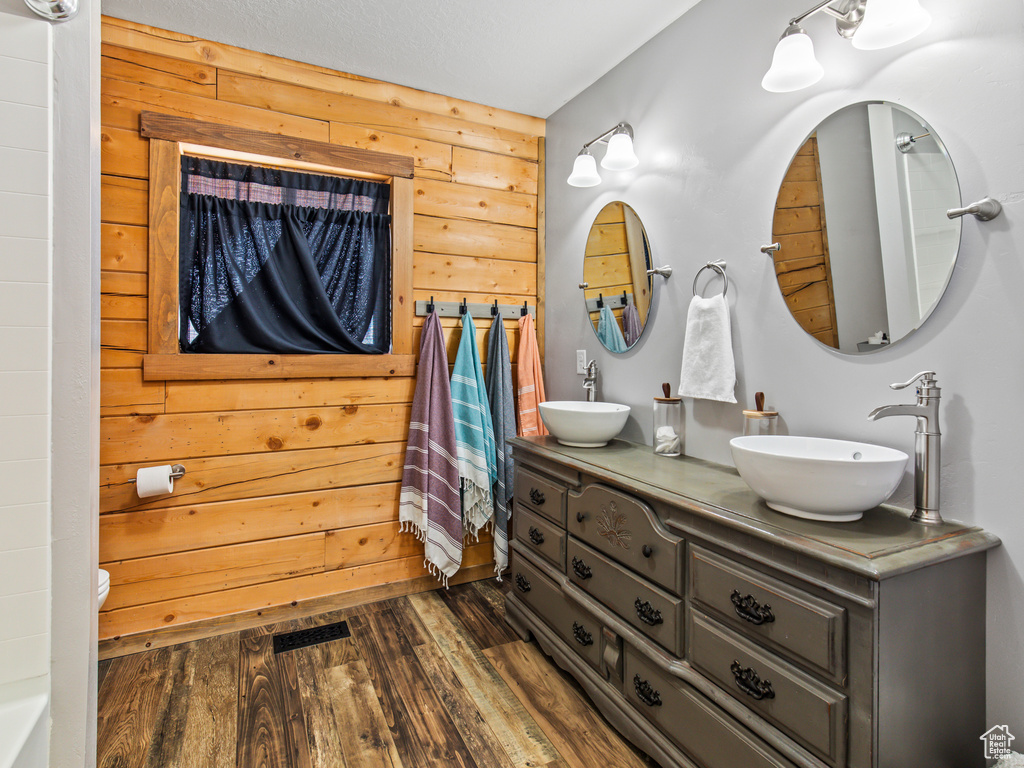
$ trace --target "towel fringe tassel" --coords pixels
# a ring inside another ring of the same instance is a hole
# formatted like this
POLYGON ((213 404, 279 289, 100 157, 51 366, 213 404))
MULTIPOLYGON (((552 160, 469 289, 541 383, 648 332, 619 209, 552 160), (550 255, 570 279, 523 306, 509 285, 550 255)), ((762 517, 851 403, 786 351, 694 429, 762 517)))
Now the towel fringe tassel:
POLYGON ((424 562, 424 566, 428 571, 429 573, 440 581, 447 591, 449 588, 449 577, 446 575, 434 564, 425 559, 424 562))
POLYGON ((426 542, 426 529, 416 525, 412 520, 400 521, 400 533, 412 533, 419 542, 425 544, 426 542))

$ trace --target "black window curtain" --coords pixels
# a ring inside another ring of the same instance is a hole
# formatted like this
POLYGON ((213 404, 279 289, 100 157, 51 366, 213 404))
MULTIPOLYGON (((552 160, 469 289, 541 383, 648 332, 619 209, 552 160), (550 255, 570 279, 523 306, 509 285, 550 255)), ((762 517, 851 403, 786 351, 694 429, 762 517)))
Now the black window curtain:
POLYGON ((390 348, 390 186, 386 183, 302 173, 183 156, 180 227, 180 349, 190 353, 387 353, 390 348))

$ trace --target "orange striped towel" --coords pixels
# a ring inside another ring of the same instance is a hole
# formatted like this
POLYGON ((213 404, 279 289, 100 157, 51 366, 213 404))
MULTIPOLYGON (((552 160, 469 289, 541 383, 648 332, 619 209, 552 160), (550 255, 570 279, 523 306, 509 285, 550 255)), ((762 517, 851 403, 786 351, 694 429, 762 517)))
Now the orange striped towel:
POLYGON ((546 400, 543 381, 543 375, 534 325, 532 316, 528 314, 519 318, 520 339, 517 361, 518 386, 517 393, 517 407, 520 436, 547 435, 548 433, 541 420, 538 408, 538 404, 546 400))

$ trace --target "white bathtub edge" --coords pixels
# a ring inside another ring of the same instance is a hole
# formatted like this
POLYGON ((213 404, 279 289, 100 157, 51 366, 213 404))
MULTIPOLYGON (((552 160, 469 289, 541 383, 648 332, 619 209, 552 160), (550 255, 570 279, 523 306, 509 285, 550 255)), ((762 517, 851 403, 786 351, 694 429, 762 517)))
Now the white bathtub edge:
POLYGON ((47 676, 0 686, 0 768, 45 768, 48 756, 48 736, 49 680, 47 676))

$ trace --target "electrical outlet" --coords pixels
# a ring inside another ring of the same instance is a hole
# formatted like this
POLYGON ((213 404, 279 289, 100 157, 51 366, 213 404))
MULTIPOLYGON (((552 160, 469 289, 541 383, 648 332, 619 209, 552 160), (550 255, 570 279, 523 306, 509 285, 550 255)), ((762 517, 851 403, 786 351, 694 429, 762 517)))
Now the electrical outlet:
POLYGON ((587 354, 586 350, 576 350, 576 373, 580 375, 586 374, 587 358, 587 354))

